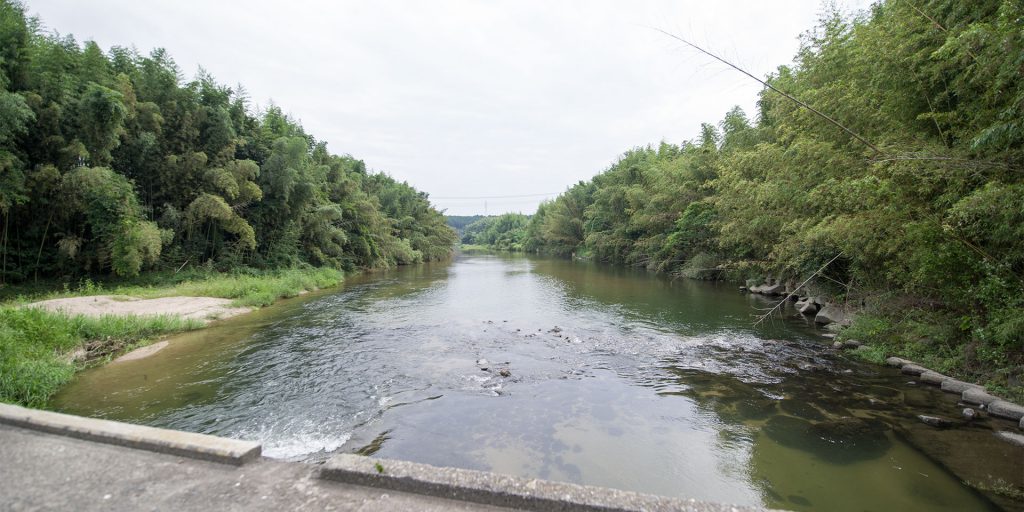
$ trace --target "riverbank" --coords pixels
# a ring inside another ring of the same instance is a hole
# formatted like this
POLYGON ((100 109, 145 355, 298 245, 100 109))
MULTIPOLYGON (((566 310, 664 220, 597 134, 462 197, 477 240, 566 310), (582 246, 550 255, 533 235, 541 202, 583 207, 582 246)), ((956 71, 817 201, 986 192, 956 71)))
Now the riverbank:
POLYGON ((888 359, 895 357, 918 362, 932 371, 962 380, 1016 403, 1024 403, 1024 384, 1014 377, 1021 374, 1021 356, 1007 347, 995 352, 982 350, 979 343, 964 343, 967 333, 952 327, 956 322, 936 308, 929 310, 912 305, 909 297, 888 297, 881 301, 876 294, 864 293, 856 301, 822 292, 826 288, 813 283, 798 290, 795 281, 767 279, 747 280, 739 290, 774 298, 781 302, 792 301, 792 310, 780 308, 771 312, 795 314, 813 320, 816 325, 831 332, 837 346, 856 347, 851 353, 862 360, 885 366, 888 359), (808 287, 817 291, 809 294, 808 287))
MULTIPOLYGON (((212 317, 223 318, 271 304, 278 299, 292 297, 305 292, 340 284, 345 279, 341 270, 304 268, 273 271, 226 274, 207 272, 144 275, 134 282, 96 283, 85 281, 72 291, 67 285, 59 291, 32 290, 0 306, 0 401, 36 407, 40 407, 78 371, 134 349, 148 345, 169 334, 202 328, 212 317), (173 297, 195 299, 190 301, 149 299, 168 299, 173 297), (210 301, 218 303, 212 309, 200 307, 213 305, 210 301)), ((6 291, 10 296, 16 289, 6 291)))

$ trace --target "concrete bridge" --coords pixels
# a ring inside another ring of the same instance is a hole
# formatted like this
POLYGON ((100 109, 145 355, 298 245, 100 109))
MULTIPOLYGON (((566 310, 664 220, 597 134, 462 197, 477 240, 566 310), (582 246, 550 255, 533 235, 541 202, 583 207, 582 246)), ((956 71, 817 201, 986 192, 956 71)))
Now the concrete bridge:
POLYGON ((136 511, 141 510, 210 511, 254 510, 353 511, 399 510, 435 511, 522 510, 558 511, 621 511, 752 512, 758 509, 655 496, 623 491, 509 476, 492 473, 341 454, 320 465, 279 461, 263 457, 258 443, 87 418, 0 404, 0 509, 7 511, 50 510, 73 510, 136 511))

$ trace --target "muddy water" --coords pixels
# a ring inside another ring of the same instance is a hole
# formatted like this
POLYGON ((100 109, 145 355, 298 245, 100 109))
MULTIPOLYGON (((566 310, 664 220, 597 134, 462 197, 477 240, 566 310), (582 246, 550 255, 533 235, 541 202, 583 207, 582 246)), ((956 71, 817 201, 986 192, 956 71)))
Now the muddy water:
POLYGON ((995 421, 948 431, 923 431, 914 416, 924 411, 956 415, 955 397, 912 384, 894 371, 859 363, 834 353, 815 326, 793 316, 755 329, 751 320, 765 299, 739 294, 734 286, 662 279, 645 273, 558 260, 516 256, 462 255, 451 262, 352 278, 344 287, 290 301, 177 338, 155 356, 86 371, 54 400, 54 408, 73 413, 261 441, 268 456, 318 462, 339 451, 620 488, 673 496, 801 510, 997 510, 986 497, 963 484, 946 459, 941 466, 928 447, 947 444, 946 456, 970 465, 970 455, 958 454, 956 446, 973 443, 967 452, 997 460, 988 478, 1012 483, 1019 477, 1022 451, 994 437, 993 431, 1006 427, 995 421))

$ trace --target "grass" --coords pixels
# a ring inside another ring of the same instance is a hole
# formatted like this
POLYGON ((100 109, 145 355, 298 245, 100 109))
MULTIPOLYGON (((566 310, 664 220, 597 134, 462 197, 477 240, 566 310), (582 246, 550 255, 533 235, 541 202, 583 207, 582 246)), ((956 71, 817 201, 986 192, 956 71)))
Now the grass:
POLYGON ((203 322, 169 315, 157 316, 105 316, 96 318, 13 306, 2 306, 0 310, 0 401, 15 403, 32 407, 40 407, 84 365, 73 357, 75 351, 84 351, 83 356, 93 359, 105 357, 125 348, 141 345, 161 335, 200 328, 203 322))
POLYGON ((245 268, 229 273, 222 273, 210 270, 191 270, 179 273, 163 272, 148 273, 130 280, 93 281, 89 279, 83 279, 73 286, 69 282, 11 287, 1 291, 10 303, 25 303, 54 298, 101 295, 127 296, 143 298, 153 298, 175 296, 199 296, 234 299, 234 305, 256 307, 268 305, 281 298, 293 297, 303 292, 337 285, 344 281, 344 272, 334 269, 305 267, 265 271, 245 268))
POLYGON ((280 298, 292 297, 304 292, 337 285, 343 281, 343 272, 332 269, 307 267, 267 271, 243 269, 230 273, 220 273, 209 270, 193 270, 177 273, 148 273, 131 280, 97 282, 82 280, 73 288, 67 283, 47 283, 22 287, 8 287, 2 291, 6 298, 17 297, 0 306, 0 400, 40 408, 89 361, 102 360, 126 349, 144 345, 162 335, 200 328, 204 322, 197 320, 187 320, 175 315, 86 317, 23 307, 27 303, 50 298, 103 295, 149 298, 176 296, 200 296, 232 299, 237 306, 259 307, 268 305, 280 298))
POLYGON ((898 316, 875 312, 867 312, 857 316, 852 325, 842 331, 837 339, 856 339, 865 343, 864 347, 850 353, 873 363, 883 364, 887 356, 895 356, 911 360, 940 373, 985 386, 990 392, 1017 403, 1024 403, 1024 386, 1012 377, 1014 372, 1019 372, 1020 353, 1013 354, 1012 348, 988 346, 979 343, 963 342, 965 334, 950 325, 955 323, 935 312, 918 310, 910 310, 898 316))
POLYGON ((323 268, 310 268, 308 269, 290 269, 247 274, 212 274, 189 280, 169 286, 130 286, 114 288, 111 293, 136 297, 151 298, 173 296, 196 296, 234 299, 234 304, 240 306, 266 306, 281 298, 293 297, 303 292, 338 285, 343 281, 343 273, 338 270, 323 268))

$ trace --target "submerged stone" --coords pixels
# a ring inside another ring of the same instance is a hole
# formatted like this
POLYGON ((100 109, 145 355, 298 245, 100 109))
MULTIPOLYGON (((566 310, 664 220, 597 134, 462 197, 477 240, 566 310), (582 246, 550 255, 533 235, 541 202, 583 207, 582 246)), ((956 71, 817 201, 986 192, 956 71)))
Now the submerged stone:
POLYGON ((799 399, 780 400, 779 406, 782 410, 797 417, 808 420, 825 420, 824 414, 812 404, 805 400, 799 399))
POLYGON ((807 452, 830 464, 844 465, 880 457, 891 447, 891 442, 886 435, 887 427, 880 422, 851 417, 814 423, 789 416, 775 416, 764 425, 763 430, 768 437, 785 446, 807 452))
POLYGON ((918 418, 924 423, 931 426, 940 428, 944 428, 949 427, 953 425, 952 421, 945 418, 935 416, 923 415, 918 415, 918 418))

